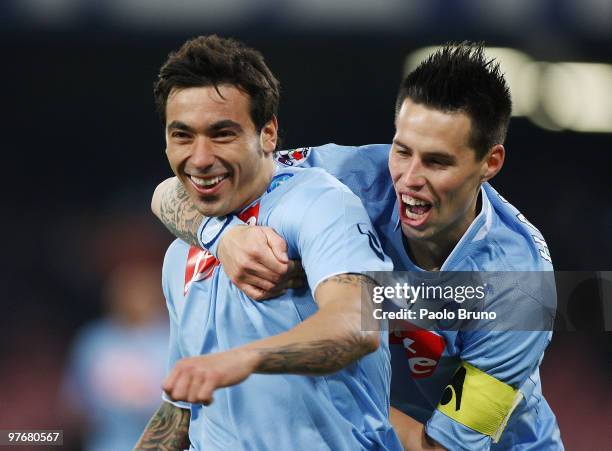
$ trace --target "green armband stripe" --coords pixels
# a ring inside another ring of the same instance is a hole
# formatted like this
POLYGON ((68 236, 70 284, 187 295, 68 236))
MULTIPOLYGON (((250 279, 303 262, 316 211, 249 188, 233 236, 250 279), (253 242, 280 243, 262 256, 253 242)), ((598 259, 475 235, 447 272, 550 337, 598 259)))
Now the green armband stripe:
POLYGON ((442 413, 454 420, 478 432, 492 437, 493 442, 497 442, 501 435, 511 414, 522 399, 522 395, 520 391, 473 366, 463 361, 451 381, 446 387, 437 408, 442 413))

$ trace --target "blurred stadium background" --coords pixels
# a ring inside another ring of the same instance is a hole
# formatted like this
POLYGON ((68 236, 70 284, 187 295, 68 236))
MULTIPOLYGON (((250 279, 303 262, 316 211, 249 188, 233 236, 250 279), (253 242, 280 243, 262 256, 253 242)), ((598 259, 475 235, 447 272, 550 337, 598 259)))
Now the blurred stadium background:
MULTIPOLYGON (((213 32, 240 38, 261 51, 283 85, 280 121, 285 147, 317 145, 329 142, 352 145, 391 141, 394 97, 403 72, 422 56, 423 49, 450 40, 484 40, 500 58, 511 82, 517 115, 513 118, 507 143, 507 164, 493 184, 545 234, 557 270, 612 270, 612 204, 610 186, 612 155, 612 8, 611 0, 187 0, 4 0, 0 5, 0 42, 4 158, 2 283, 4 313, 0 318, 0 428, 54 428, 66 431, 66 449, 84 449, 92 437, 92 425, 116 428, 120 412, 150 416, 159 398, 124 371, 90 375, 87 389, 79 385, 79 359, 100 355, 96 347, 81 349, 104 319, 118 335, 128 334, 144 355, 149 332, 159 326, 157 313, 116 312, 113 302, 150 289, 152 299, 162 294, 156 277, 148 277, 151 266, 159 268, 170 238, 148 212, 150 192, 159 181, 171 174, 165 158, 162 128, 153 108, 152 83, 166 55, 189 37, 213 32), (96 407, 95 400, 109 400, 129 386, 140 393, 113 406, 96 407), (134 270, 140 277, 128 284, 124 275, 134 270)), ((556 333, 542 365, 544 391, 557 414, 567 449, 612 450, 611 356, 610 333, 590 331, 556 333)), ((110 367, 124 368, 125 349, 109 350, 110 367)))

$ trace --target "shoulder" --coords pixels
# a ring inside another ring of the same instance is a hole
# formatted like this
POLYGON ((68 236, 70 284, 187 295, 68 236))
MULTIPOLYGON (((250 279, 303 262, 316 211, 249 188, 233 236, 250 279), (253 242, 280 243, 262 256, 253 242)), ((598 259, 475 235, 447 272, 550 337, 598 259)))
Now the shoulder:
POLYGON ((273 178, 271 185, 272 189, 276 189, 275 182, 283 184, 278 190, 279 194, 283 194, 283 203, 287 203, 287 196, 314 200, 319 196, 325 193, 334 192, 352 194, 352 192, 342 183, 325 170, 317 167, 311 167, 307 168, 281 168, 273 178))
POLYGON ((320 146, 310 147, 302 147, 277 151, 274 156, 277 164, 287 167, 324 167, 329 166, 333 168, 337 163, 344 163, 353 160, 367 160, 371 162, 380 162, 386 164, 388 157, 390 146, 389 144, 375 144, 360 146, 345 146, 332 143, 320 146))
POLYGON ((345 185, 325 171, 319 168, 288 168, 278 171, 275 177, 279 180, 285 178, 281 185, 272 191, 266 199, 266 212, 262 219, 262 224, 273 227, 280 233, 292 231, 309 232, 336 224, 344 224, 348 221, 369 222, 367 214, 359 197, 355 194, 345 185))
POLYGON ((483 189, 489 201, 491 210, 485 225, 488 229, 480 243, 481 252, 474 256, 479 270, 530 271, 549 271, 553 269, 549 251, 544 238, 539 230, 513 205, 488 184, 484 184, 483 189))

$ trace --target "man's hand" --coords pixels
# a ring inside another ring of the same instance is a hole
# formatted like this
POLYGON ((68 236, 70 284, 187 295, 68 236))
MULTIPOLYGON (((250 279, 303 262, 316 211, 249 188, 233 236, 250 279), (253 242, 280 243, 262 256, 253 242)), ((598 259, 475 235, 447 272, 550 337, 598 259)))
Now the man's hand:
POLYGON ((288 259, 286 242, 272 228, 261 226, 246 226, 232 228, 222 236, 219 246, 218 255, 227 275, 238 288, 254 300, 262 300, 276 297, 282 294, 289 288, 299 288, 304 286, 305 275, 299 261, 292 261, 288 259))
POLYGON ((395 408, 391 406, 390 411, 389 418, 403 446, 405 451, 445 451, 446 449, 428 436, 425 431, 424 425, 395 408))
MULTIPOLYGON (((212 403, 214 390, 240 383, 253 373, 268 374, 300 374, 314 376, 329 374, 338 371, 377 349, 381 340, 377 323, 362 331, 362 306, 371 304, 362 300, 363 289, 371 293, 372 280, 359 274, 338 274, 320 283, 315 296, 319 309, 316 313, 286 332, 265 338, 225 352, 193 357, 180 360, 165 381, 162 387, 171 399, 206 404, 212 403)), ((366 310, 363 316, 370 316, 366 310)))
POLYGON ((163 389, 172 400, 184 401, 209 405, 213 400, 213 393, 216 389, 237 384, 245 380, 256 369, 257 355, 252 351, 239 348, 230 351, 182 359, 176 365, 163 384, 163 389))
MULTIPOLYGON (((279 296, 289 288, 299 288, 304 285, 305 277, 300 264, 288 260, 286 243, 272 228, 259 226, 248 226, 235 227, 225 232, 220 238, 217 255, 227 275, 238 288, 254 300, 263 300, 279 296)), ((205 219, 196 209, 179 180, 174 177, 164 181, 157 186, 152 199, 151 207, 153 212, 172 234, 192 245, 198 246, 197 234, 199 225, 205 219)))

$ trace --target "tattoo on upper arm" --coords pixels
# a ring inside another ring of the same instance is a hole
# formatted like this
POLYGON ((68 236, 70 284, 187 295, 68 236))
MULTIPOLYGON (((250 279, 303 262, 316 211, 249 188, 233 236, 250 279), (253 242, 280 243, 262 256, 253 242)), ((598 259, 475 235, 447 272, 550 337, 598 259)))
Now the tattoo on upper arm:
POLYGON ((359 285, 365 288, 370 289, 375 286, 379 285, 378 283, 369 277, 363 274, 351 273, 343 273, 328 278, 321 282, 319 286, 320 287, 331 282, 349 285, 359 285))
POLYGON ((183 186, 177 179, 174 184, 174 189, 165 190, 162 194, 160 210, 160 218, 162 222, 172 234, 190 244, 198 247, 197 234, 198 228, 204 218, 196 209, 183 186))
POLYGON ((162 405, 150 420, 133 451, 155 450, 170 451, 181 451, 189 448, 190 444, 188 435, 190 418, 190 411, 175 406, 165 401, 162 405))

